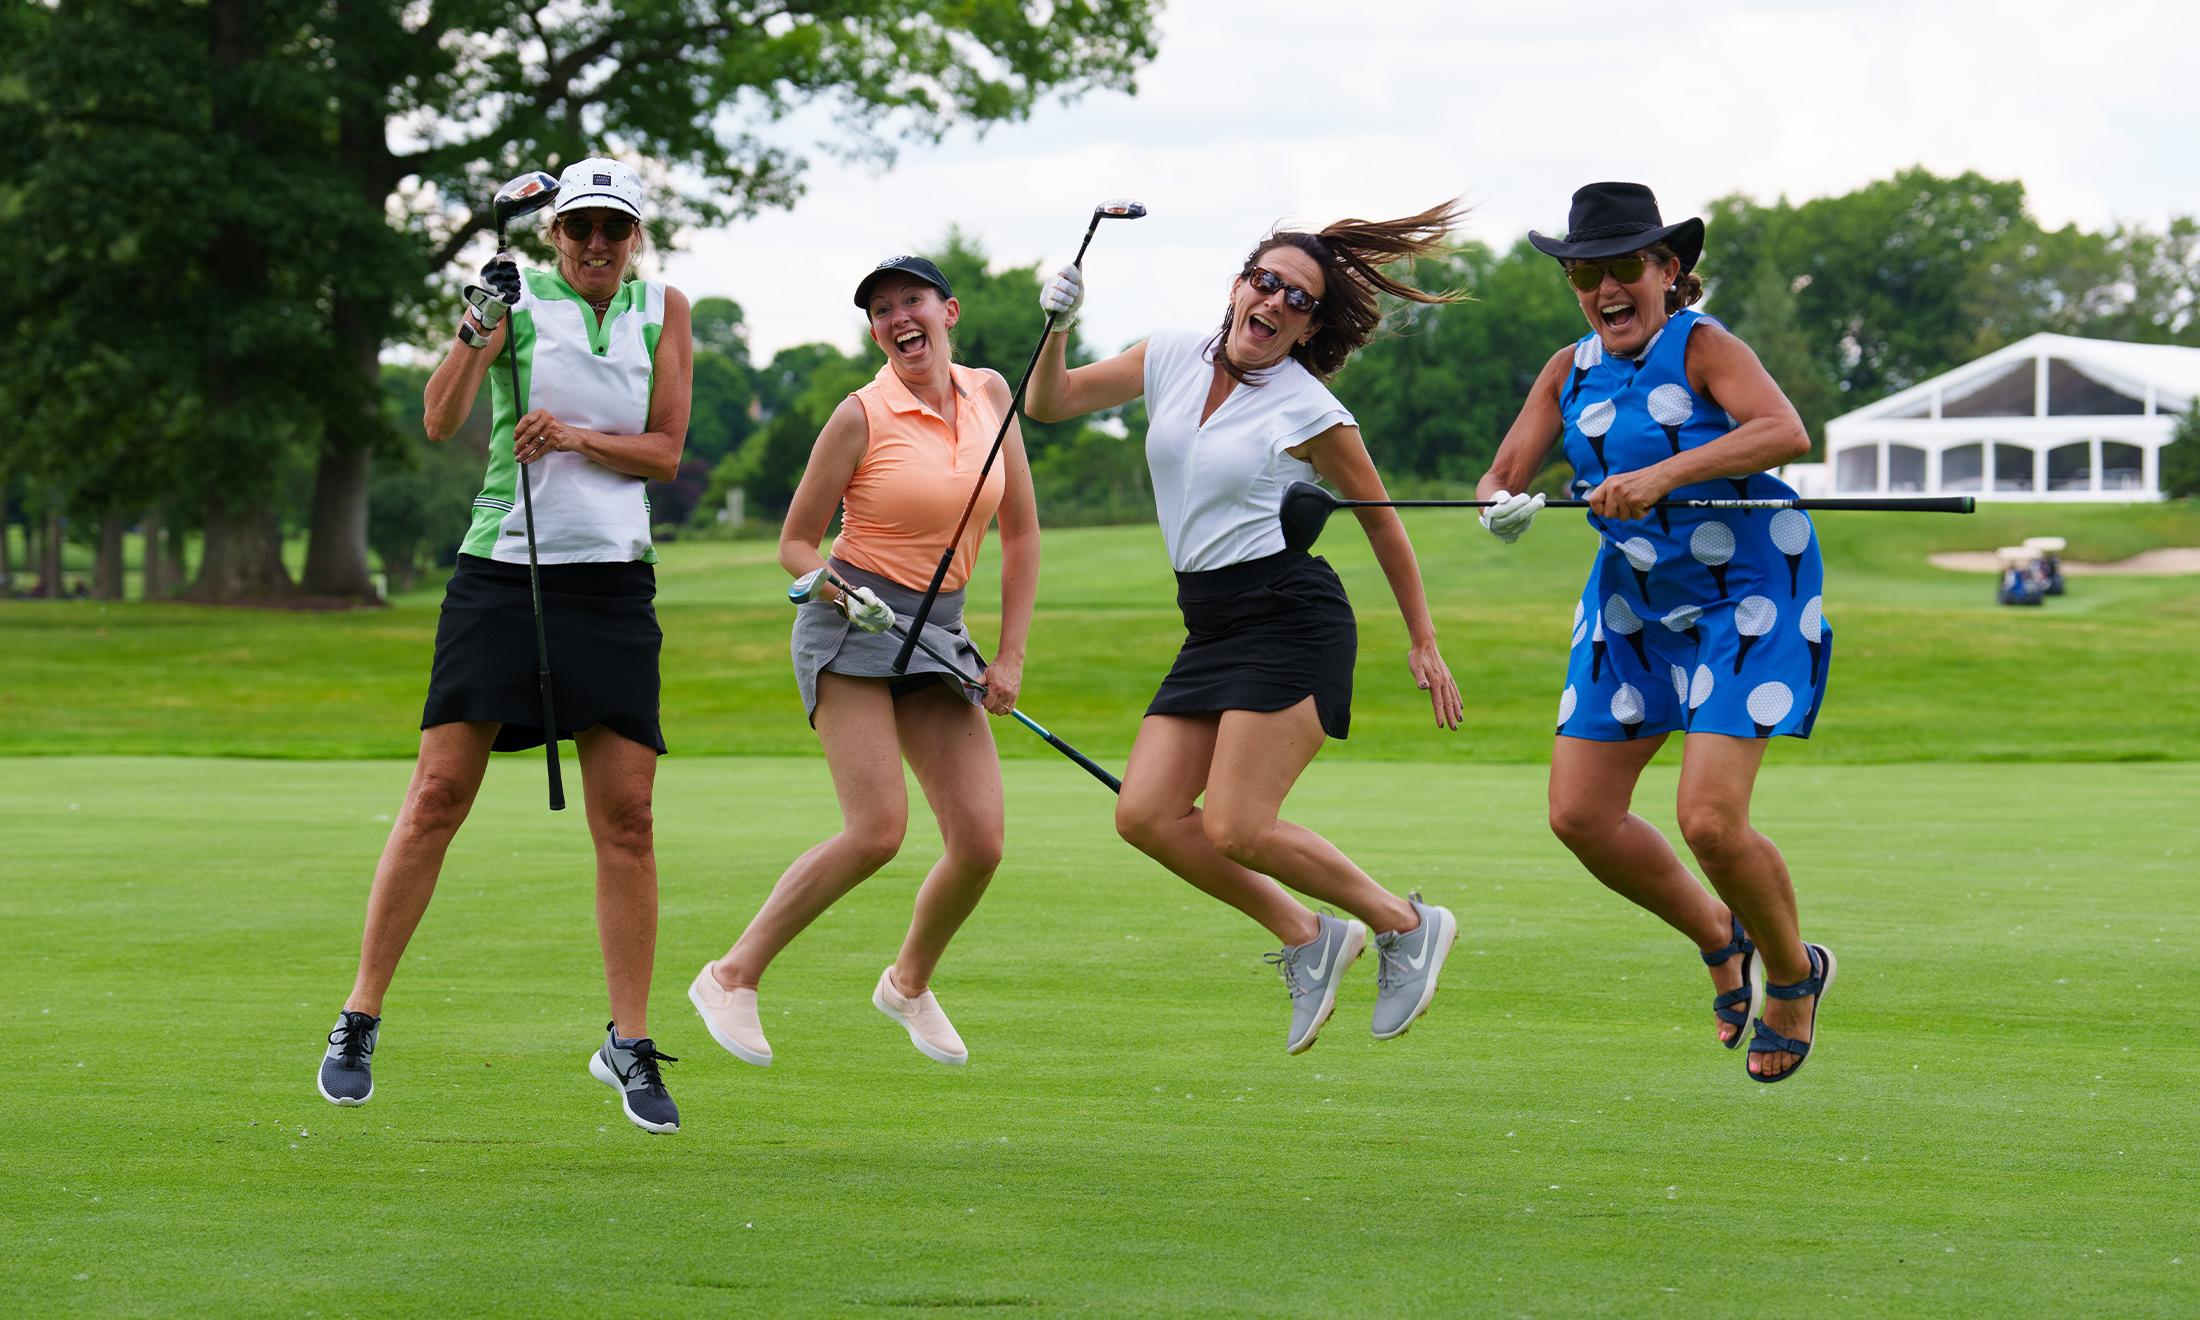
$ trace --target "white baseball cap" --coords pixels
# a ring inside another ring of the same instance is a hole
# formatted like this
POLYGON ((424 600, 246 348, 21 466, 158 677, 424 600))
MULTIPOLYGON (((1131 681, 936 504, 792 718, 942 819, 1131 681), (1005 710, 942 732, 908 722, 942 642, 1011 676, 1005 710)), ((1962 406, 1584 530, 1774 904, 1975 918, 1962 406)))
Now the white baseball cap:
POLYGON ((621 211, 637 219, 641 218, 645 193, 637 172, 622 162, 607 157, 590 157, 568 166, 559 177, 559 190, 552 214, 560 215, 579 209, 601 208, 621 211))

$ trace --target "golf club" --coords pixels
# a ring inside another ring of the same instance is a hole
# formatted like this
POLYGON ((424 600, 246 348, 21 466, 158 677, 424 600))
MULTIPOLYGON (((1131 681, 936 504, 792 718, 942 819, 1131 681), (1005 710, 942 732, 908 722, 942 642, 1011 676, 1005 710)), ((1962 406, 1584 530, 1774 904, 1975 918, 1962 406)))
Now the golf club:
MULTIPOLYGON (((1116 793, 1121 793, 1121 780, 1020 710, 1011 709, 1011 716, 1116 793)), ((788 598, 791 604, 799 605, 817 598, 817 589, 822 581, 827 581, 844 593, 852 591, 852 587, 826 566, 795 579, 788 589, 788 598)), ((964 672, 954 660, 918 637, 916 643, 928 656, 945 667, 951 675, 973 691, 983 695, 988 690, 978 679, 964 672)), ((897 621, 891 630, 903 634, 905 639, 918 636, 914 630, 897 621)))
MULTIPOLYGON (((548 780, 549 808, 555 812, 565 808, 554 708, 552 682, 539 581, 536 537, 532 512, 530 469, 522 462, 519 469, 536 643, 548 780)), ((498 258, 509 257, 506 235, 509 222, 553 203, 560 187, 554 175, 532 170, 507 182, 495 195, 492 208, 498 258)), ((504 353, 508 367, 515 429, 519 418, 525 415, 517 369, 516 338, 507 315, 507 340, 504 353)))
MULTIPOLYGON (((1057 314, 1049 312, 1045 326, 1002 419, 1001 425, 958 524, 948 541, 892 667, 895 674, 903 674, 950 566, 957 545, 1003 444, 1008 426, 1017 418, 1026 388, 1053 328, 1057 314)), ((1102 219, 1136 220, 1148 214, 1143 204, 1118 198, 1096 205, 1072 264, 1078 267, 1102 219)))
MULTIPOLYGON (((1315 483, 1300 481, 1287 487, 1278 513, 1287 549, 1306 550, 1317 540, 1331 513, 1338 508, 1382 507, 1405 508, 1491 508, 1498 502, 1486 500, 1342 500, 1315 483)), ((1653 508, 1677 509, 1779 510, 1974 513, 1975 496, 1925 496, 1902 498, 1844 497, 1777 499, 1687 499, 1659 501, 1653 508)), ((1590 508, 1589 500, 1547 499, 1545 508, 1590 508)))

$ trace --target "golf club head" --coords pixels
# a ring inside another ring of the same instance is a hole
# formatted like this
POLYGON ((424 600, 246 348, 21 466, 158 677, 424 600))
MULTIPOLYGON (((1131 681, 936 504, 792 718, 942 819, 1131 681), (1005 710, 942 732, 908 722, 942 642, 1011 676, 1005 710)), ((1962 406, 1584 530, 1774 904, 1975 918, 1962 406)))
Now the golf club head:
POLYGON ((1148 211, 1143 204, 1136 201, 1125 199, 1111 199, 1102 203, 1095 208, 1095 217, 1103 219, 1120 219, 1133 220, 1145 217, 1148 211))
POLYGON ((1279 510, 1279 518, 1286 550, 1302 551, 1310 549, 1321 533, 1329 516, 1337 506, 1333 497, 1325 490, 1314 483, 1299 481, 1290 484, 1285 490, 1279 510))
POLYGON ((501 248, 505 231, 514 219, 549 206, 555 201, 559 187, 557 179, 544 171, 529 171, 508 181, 496 192, 492 205, 493 220, 501 248))
POLYGON ((798 605, 806 603, 816 598, 819 587, 824 580, 826 570, 821 567, 797 578, 788 588, 787 594, 790 604, 798 605))

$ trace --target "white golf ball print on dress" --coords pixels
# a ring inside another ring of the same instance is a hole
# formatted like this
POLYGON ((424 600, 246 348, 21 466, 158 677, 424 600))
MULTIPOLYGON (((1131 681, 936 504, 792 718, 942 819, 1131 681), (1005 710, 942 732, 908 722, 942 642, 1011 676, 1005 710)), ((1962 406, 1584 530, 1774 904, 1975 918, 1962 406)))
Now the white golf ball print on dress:
POLYGON ((1581 602, 1577 599, 1574 609, 1569 648, 1578 647, 1586 635, 1585 610, 1581 602))
POLYGON ((1697 625, 1702 615, 1701 607, 1693 605, 1681 605, 1667 612, 1660 621, 1670 631, 1687 636, 1691 644, 1700 645, 1701 640, 1697 625))
POLYGON ((1625 638, 1633 648, 1643 668, 1648 671, 1648 660, 1642 636, 1642 621, 1627 601, 1615 592, 1606 601, 1601 619, 1607 631, 1625 638))
POLYGON ((1616 417, 1616 406, 1608 399, 1590 403, 1582 411, 1578 420, 1578 426, 1584 436, 1588 439, 1600 466, 1608 473, 1604 450, 1605 437, 1616 417))
POLYGON ((1634 738, 1645 716, 1645 705, 1642 692, 1631 684, 1623 683, 1613 695, 1610 702, 1610 712, 1613 719, 1623 727, 1629 740, 1634 738))
POLYGON ((1812 533, 1810 521, 1805 513, 1792 509, 1783 509, 1774 514, 1770 526, 1770 536, 1775 546, 1787 560, 1790 576, 1790 595, 1794 597, 1798 588, 1798 575, 1803 556, 1810 544, 1812 533))
POLYGON ((1679 431, 1694 412, 1694 400, 1687 389, 1677 384, 1667 383, 1652 390, 1648 397, 1647 406, 1652 418, 1666 432, 1673 457, 1680 453, 1679 431))
POLYGON ((1756 727, 1757 737, 1768 737, 1794 707, 1794 694, 1785 683, 1773 681, 1760 684, 1751 690, 1746 701, 1747 712, 1756 727))
POLYGON ((1770 599, 1761 595, 1751 595, 1738 602, 1735 613, 1735 628, 1740 638, 1733 670, 1738 675, 1750 650, 1756 641, 1772 631, 1777 621, 1777 608, 1770 599))
POLYGON ((1716 520, 1710 520, 1699 524, 1690 534, 1690 554, 1712 572, 1719 596, 1725 597, 1727 566, 1735 553, 1735 539, 1732 529, 1724 523, 1716 520))
POLYGON ((1809 648, 1811 660, 1810 682, 1813 689, 1817 688, 1820 678, 1821 664, 1824 648, 1822 606, 1822 596, 1813 596, 1804 604, 1798 624, 1798 629, 1809 648))
POLYGON ((1708 701, 1715 689, 1715 679, 1710 667, 1699 664, 1692 678, 1687 702, 1691 715, 1708 701))
POLYGON ((1576 688, 1569 684, 1563 691, 1560 699, 1556 732, 1563 733, 1565 725, 1572 717, 1576 709, 1578 699, 1576 688))
POLYGON ((1638 583, 1639 591, 1647 603, 1649 596, 1649 575, 1659 561, 1654 544, 1647 538, 1637 536, 1619 543, 1618 547, 1629 563, 1638 583))
POLYGON ((1573 372, 1566 399, 1569 403, 1578 392, 1588 373, 1603 361, 1601 341, 1593 335, 1575 345, 1573 356, 1573 372))
POLYGON ((1679 665, 1670 665, 1670 675, 1674 688, 1678 707, 1683 713, 1684 729, 1686 722, 1685 715, 1688 708, 1689 679, 1687 671, 1679 665))

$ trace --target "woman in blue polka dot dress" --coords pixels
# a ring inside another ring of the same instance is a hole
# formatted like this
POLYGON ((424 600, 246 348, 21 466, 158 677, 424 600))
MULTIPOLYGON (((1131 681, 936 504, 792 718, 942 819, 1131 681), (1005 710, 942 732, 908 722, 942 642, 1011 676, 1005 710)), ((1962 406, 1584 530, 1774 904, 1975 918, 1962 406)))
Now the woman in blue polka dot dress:
POLYGON ((1521 495, 1561 440, 1601 540, 1574 615, 1549 786, 1551 827, 1598 879, 1695 940, 1714 982, 1719 1041, 1732 1050, 1748 1035, 1747 1073, 1761 1083, 1783 1080, 1803 1064, 1815 1035, 1817 1009, 1835 973, 1831 951, 1801 939, 1793 887, 1778 847, 1751 826, 1748 803, 1770 736, 1808 737, 1825 691, 1832 633, 1821 612, 1822 568, 1812 523, 1801 511, 1659 508, 1661 499, 1793 499, 1794 492, 1765 469, 1807 454, 1810 439, 1792 406, 1746 344, 1688 306, 1701 296, 1702 220, 1663 225, 1650 189, 1636 183, 1594 183, 1575 193, 1565 240, 1530 234, 1536 248, 1560 260, 1592 333, 1550 358, 1480 485, 1486 527, 1508 544, 1526 530, 1543 497, 1521 495), (1677 811, 1681 832, 1714 893, 1697 883, 1660 831, 1629 809, 1640 771, 1674 731, 1685 735, 1677 811), (1750 975, 1757 957, 1766 963, 1761 1007, 1750 975))

